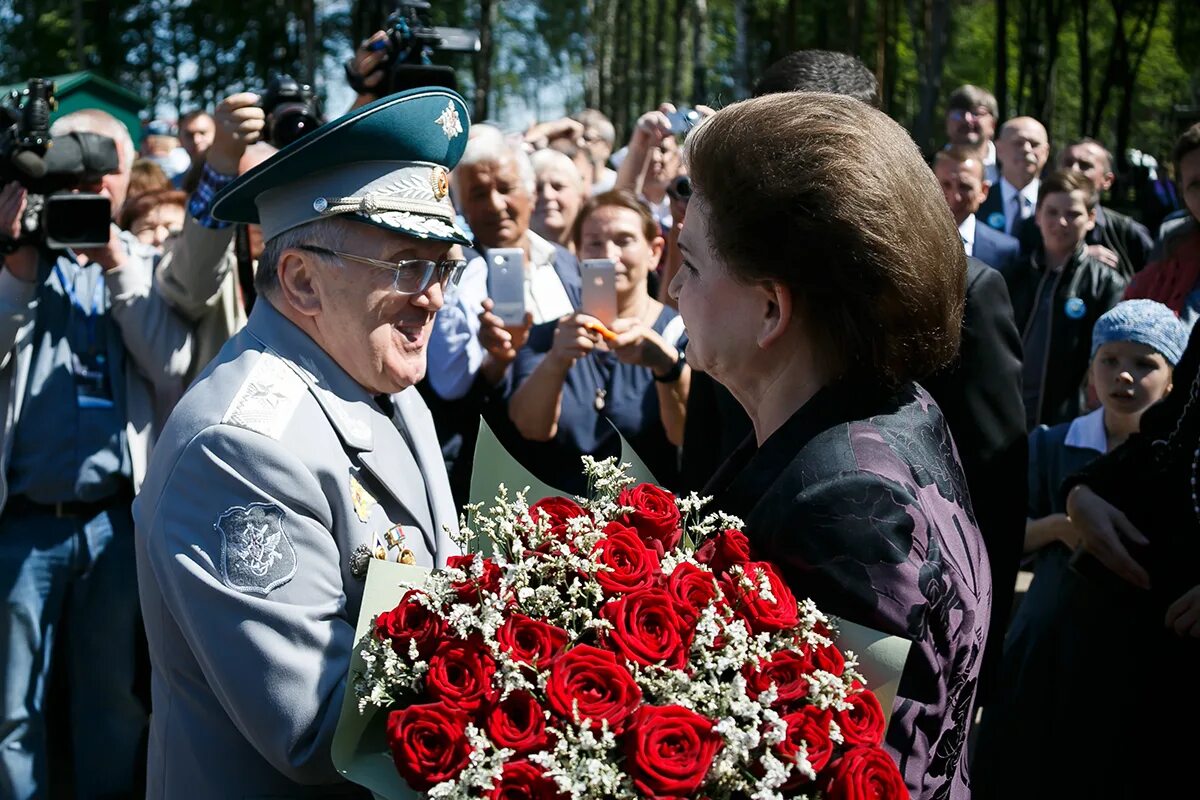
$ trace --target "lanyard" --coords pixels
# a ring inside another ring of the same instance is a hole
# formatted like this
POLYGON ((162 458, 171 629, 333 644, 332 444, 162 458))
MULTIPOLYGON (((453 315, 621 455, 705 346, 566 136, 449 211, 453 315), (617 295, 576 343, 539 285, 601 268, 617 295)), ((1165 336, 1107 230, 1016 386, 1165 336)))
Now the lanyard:
MULTIPOLYGON (((92 306, 90 310, 84 307, 75 289, 73 282, 68 280, 58 261, 55 261, 54 270, 58 280, 69 300, 72 307, 77 309, 83 313, 85 320, 85 326, 87 333, 87 342, 89 351, 94 350, 97 319, 101 311, 104 299, 104 282, 102 276, 97 276, 93 293, 92 306)), ((75 272, 78 278, 79 272, 75 272)))

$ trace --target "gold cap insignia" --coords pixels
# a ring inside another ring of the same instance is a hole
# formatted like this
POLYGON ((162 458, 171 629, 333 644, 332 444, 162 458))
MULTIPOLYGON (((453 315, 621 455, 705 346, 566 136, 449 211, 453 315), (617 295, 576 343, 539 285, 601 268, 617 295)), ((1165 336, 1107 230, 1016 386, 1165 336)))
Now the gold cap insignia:
POLYGON ((440 201, 448 195, 449 191, 449 183, 447 171, 442 167, 436 166, 432 169, 431 176, 431 183, 434 199, 440 201))

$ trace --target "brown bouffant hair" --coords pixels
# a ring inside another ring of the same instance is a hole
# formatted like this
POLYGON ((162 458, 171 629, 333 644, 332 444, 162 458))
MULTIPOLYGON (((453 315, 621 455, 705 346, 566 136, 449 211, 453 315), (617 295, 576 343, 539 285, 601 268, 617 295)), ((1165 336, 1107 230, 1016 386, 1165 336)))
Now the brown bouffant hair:
POLYGON ((181 190, 168 189, 145 193, 130 198, 123 207, 117 221, 120 228, 124 230, 129 230, 134 222, 147 214, 153 209, 161 205, 175 205, 187 209, 187 194, 181 190))
POLYGON ((893 387, 926 376, 948 364, 958 352, 965 299, 966 259, 959 235, 936 180, 907 132, 884 114, 850 97, 799 92, 769 95, 728 106, 697 127, 685 142, 685 157, 696 194, 708 207, 710 247, 734 279, 746 282, 780 282, 792 290, 796 312, 826 370, 835 377, 893 387))
POLYGON ((1073 170, 1058 170, 1051 173, 1041 181, 1039 188, 1037 206, 1040 209, 1046 197, 1052 193, 1070 193, 1076 191, 1083 192, 1086 208, 1090 211, 1095 209, 1099 200, 1097 189, 1092 181, 1081 173, 1073 170))
POLYGON ((578 251, 581 245, 583 226, 585 222, 597 209, 607 206, 614 206, 628 209, 635 212, 641 219, 642 231, 648 243, 662 235, 658 224, 654 219, 648 207, 631 192, 627 190, 614 189, 588 198, 581 207, 571 228, 570 239, 578 251))

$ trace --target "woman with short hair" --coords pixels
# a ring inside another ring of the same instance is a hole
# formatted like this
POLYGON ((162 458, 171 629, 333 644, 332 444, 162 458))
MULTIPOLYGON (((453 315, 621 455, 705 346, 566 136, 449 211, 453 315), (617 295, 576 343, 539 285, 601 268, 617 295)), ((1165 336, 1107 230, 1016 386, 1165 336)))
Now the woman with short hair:
POLYGON ((693 192, 680 241, 685 262, 670 286, 688 330, 687 362, 723 383, 746 409, 755 432, 720 470, 708 487, 716 508, 741 517, 757 555, 775 563, 798 595, 811 597, 824 611, 913 641, 885 741, 915 798, 969 797, 965 748, 988 623, 991 594, 988 564, 950 432, 937 405, 917 382, 956 356, 965 295, 966 255, 939 188, 906 131, 883 114, 849 97, 813 93, 773 94, 726 107, 694 130, 684 146, 693 192))

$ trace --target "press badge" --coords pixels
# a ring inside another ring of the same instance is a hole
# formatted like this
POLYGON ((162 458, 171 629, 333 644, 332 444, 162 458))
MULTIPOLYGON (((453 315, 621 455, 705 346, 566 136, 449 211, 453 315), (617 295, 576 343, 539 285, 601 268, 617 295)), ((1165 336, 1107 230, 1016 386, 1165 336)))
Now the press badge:
POLYGON ((97 355, 93 358, 94 364, 87 364, 77 354, 72 353, 72 372, 74 377, 77 399, 77 405, 81 408, 113 408, 113 399, 110 379, 105 356, 97 355))

